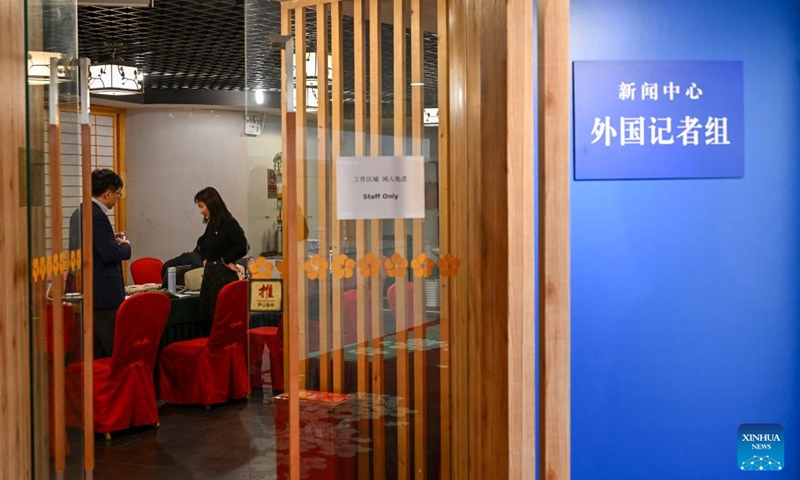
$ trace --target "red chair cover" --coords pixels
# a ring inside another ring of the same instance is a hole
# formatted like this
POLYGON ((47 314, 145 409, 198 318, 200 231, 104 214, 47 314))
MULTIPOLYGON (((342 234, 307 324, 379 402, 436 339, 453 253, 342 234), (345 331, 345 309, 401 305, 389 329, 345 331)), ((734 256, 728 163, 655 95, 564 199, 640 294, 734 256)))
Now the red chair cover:
MULTIPOLYGON (((49 302, 46 306, 46 329, 43 340, 40 334, 40 350, 46 354, 46 360, 48 371, 47 381, 49 426, 51 455, 54 455, 55 449, 54 421, 55 415, 54 360, 53 309, 53 304, 49 302)), ((61 360, 63 364, 80 357, 80 339, 76 337, 77 324, 74 311, 70 304, 63 304, 63 344, 65 355, 61 360)), ((66 445, 66 452, 69 453, 69 441, 66 445)))
MULTIPOLYGON (((117 312, 113 357, 93 360, 94 383, 93 387, 95 432, 103 433, 125 429, 132 427, 157 423, 159 418, 157 409, 153 375, 159 342, 167 321, 171 305, 169 298, 162 293, 150 292, 136 295, 124 301, 117 312)), ((83 361, 67 366, 67 424, 73 426, 82 426, 81 414, 83 405, 83 361)))
POLYGON ((145 257, 133 261, 130 265, 131 275, 132 275, 134 284, 140 285, 147 283, 153 283, 162 284, 163 281, 161 272, 164 264, 158 259, 149 257, 145 257))
MULTIPOLYGON (((414 286, 412 282, 407 282, 406 299, 406 328, 413 328, 414 324, 414 286)), ((397 315, 397 301, 396 299, 397 293, 396 289, 397 285, 396 283, 390 286, 387 291, 387 302, 393 317, 396 321, 397 315)))
MULTIPOLYGON (((357 289, 352 289, 344 292, 342 299, 343 309, 343 345, 352 345, 357 343, 358 339, 358 320, 357 322, 358 300, 357 289)), ((366 289, 364 297, 365 307, 364 305, 365 315, 365 336, 366 340, 371 340, 372 319, 371 296, 371 291, 366 289)))
POLYGON ((272 384, 272 390, 284 391, 283 360, 283 342, 282 329, 279 327, 265 327, 252 328, 248 332, 250 359, 250 379, 251 387, 262 387, 264 383, 262 376, 262 358, 265 346, 269 351, 270 367, 270 372, 272 384))
POLYGON ((163 349, 159 363, 160 397, 175 404, 197 404, 210 405, 248 396, 250 392, 248 369, 247 342, 248 309, 247 302, 247 280, 239 280, 226 285, 219 293, 211 332, 210 336, 173 343, 163 349))

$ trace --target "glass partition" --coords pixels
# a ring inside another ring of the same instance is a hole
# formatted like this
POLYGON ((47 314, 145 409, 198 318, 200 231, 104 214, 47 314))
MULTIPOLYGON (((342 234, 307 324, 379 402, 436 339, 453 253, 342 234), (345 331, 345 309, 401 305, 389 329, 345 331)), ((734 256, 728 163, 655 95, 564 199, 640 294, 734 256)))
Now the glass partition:
POLYGON ((281 321, 284 351, 285 392, 274 400, 277 478, 287 478, 291 468, 299 468, 300 478, 446 478, 450 426, 447 411, 449 384, 446 312, 440 307, 441 277, 457 274, 458 261, 446 253, 447 235, 439 200, 446 139, 436 123, 441 95, 438 12, 445 2, 331 2, 303 8, 302 2, 284 2, 280 38, 270 26, 253 18, 252 12, 281 6, 260 0, 246 2, 247 82, 257 101, 247 102, 247 117, 275 119, 280 108, 282 145, 268 145, 256 136, 247 144, 251 168, 250 208, 280 209, 280 216, 263 230, 281 234, 257 261, 266 268, 254 268, 255 275, 281 277, 287 299, 281 321), (283 55, 283 79, 265 78, 263 66, 283 55), (269 169, 274 169, 282 184, 272 199, 269 169), (281 163, 272 161, 279 151, 281 163))
POLYGON ((80 277, 80 246, 69 240, 69 218, 75 207, 69 208, 81 194, 80 155, 81 136, 78 125, 77 4, 75 0, 28 0, 27 6, 28 90, 28 172, 31 285, 31 316, 33 392, 34 466, 35 478, 79 478, 83 469, 83 385, 80 364, 83 355, 81 301, 75 287, 80 277))

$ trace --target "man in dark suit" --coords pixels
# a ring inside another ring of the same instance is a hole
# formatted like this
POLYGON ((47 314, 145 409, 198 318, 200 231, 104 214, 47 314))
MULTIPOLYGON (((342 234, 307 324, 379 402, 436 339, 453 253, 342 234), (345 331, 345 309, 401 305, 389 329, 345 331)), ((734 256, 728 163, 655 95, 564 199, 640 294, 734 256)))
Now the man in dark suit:
MULTIPOLYGON (((93 273, 95 358, 110 357, 113 349, 116 312, 125 297, 121 261, 131 259, 131 245, 124 232, 115 233, 107 214, 117 203, 122 196, 123 182, 119 175, 109 169, 99 169, 92 172, 93 232, 93 273)), ((70 223, 70 241, 72 245, 73 232, 80 232, 80 208, 72 216, 70 223)), ((76 238, 79 244, 79 233, 74 233, 76 238)))

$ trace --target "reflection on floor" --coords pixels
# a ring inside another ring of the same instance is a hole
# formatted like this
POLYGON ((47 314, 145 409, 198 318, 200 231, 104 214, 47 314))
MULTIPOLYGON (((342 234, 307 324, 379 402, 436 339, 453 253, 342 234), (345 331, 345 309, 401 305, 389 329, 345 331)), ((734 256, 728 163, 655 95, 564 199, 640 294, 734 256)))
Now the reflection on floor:
MULTIPOLYGON (((232 402, 206 410, 201 406, 180 406, 166 405, 160 408, 161 425, 159 429, 143 428, 117 433, 108 443, 100 436, 96 437, 96 461, 94 476, 95 480, 243 480, 248 479, 269 480, 276 479, 275 452, 274 405, 258 390, 254 390, 249 400, 232 402)), ((83 452, 76 448, 68 456, 67 479, 82 479, 83 452)), ((82 443, 80 429, 69 429, 70 442, 74 447, 82 443)))

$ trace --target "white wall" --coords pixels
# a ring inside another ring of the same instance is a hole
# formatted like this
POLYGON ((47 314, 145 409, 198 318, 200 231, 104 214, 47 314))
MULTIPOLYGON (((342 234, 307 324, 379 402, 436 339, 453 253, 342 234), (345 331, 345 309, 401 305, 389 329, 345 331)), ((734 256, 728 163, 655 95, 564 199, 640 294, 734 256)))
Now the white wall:
POLYGON ((193 201, 195 193, 207 186, 213 186, 218 190, 231 212, 246 229, 248 196, 247 144, 244 132, 244 115, 240 112, 178 108, 128 110, 126 117, 126 170, 127 230, 132 246, 132 259, 149 256, 166 260, 193 249, 204 228, 200 214, 193 201))
MULTIPOLYGON (((150 256, 166 260, 193 249, 204 228, 199 212, 193 201, 195 193, 208 185, 217 188, 231 211, 245 230, 252 256, 275 248, 274 234, 277 217, 277 199, 267 199, 267 170, 273 168, 273 158, 281 149, 280 116, 267 114, 262 133, 257 137, 244 136, 244 112, 176 107, 159 109, 130 109, 126 115, 126 155, 127 175, 125 189, 127 208, 127 231, 132 243, 133 259, 150 256)), ((311 239, 319 237, 318 203, 317 144, 315 119, 308 119, 306 172, 308 179, 305 211, 311 239)), ((425 251, 429 252, 431 246, 438 246, 438 210, 426 211, 425 230, 425 251)), ((351 132, 344 135, 343 155, 354 154, 351 132)), ((426 158, 430 158, 435 133, 427 132, 424 146, 426 158)), ((383 154, 392 154, 392 137, 384 135, 381 140, 383 154)), ((435 162, 426 165, 426 180, 435 181, 437 175, 435 162)), ((388 221, 387 227, 391 232, 392 224, 388 221)))

